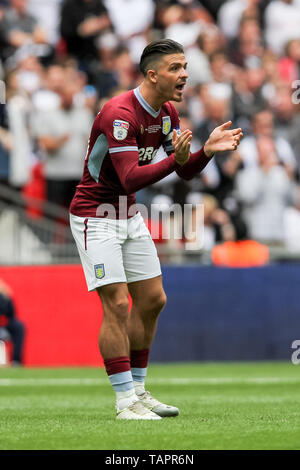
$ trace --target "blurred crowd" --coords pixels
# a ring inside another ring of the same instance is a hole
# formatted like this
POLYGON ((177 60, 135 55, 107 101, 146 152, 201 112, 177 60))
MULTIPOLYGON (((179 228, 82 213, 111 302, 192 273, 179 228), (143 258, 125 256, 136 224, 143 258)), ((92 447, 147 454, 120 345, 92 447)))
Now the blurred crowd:
MULTIPOLYGON (((188 182, 181 180, 174 174, 137 194, 137 201, 150 207, 153 202, 169 208, 172 204, 192 204, 196 211, 199 204, 204 204, 204 248, 211 251, 218 242, 231 242, 242 239, 252 239, 264 244, 300 250, 300 0, 212 0, 208 1, 176 0, 0 0, 0 79, 6 83, 6 105, 0 105, 0 182, 23 191, 29 188, 38 176, 44 180, 44 196, 46 200, 67 207, 81 176, 88 138, 93 119, 107 100, 116 95, 137 86, 143 79, 137 67, 141 52, 149 41, 161 38, 172 38, 184 45, 188 64, 189 79, 183 102, 176 105, 180 113, 182 130, 189 127, 193 132, 192 150, 199 150, 215 127, 230 119, 234 126, 243 127, 244 137, 237 151, 219 154, 200 175, 188 182)), ((161 149, 155 159, 164 158, 161 149)))

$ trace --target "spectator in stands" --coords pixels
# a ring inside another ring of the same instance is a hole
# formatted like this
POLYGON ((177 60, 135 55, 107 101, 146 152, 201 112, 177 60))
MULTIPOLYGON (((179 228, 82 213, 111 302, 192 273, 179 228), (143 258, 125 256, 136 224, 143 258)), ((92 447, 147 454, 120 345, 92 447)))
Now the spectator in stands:
POLYGON ((262 87, 262 95, 265 101, 265 105, 266 109, 271 109, 276 99, 276 89, 280 80, 279 73, 279 69, 278 65, 279 61, 278 57, 273 52, 269 50, 265 50, 262 57, 262 66, 264 74, 264 83, 262 87))
POLYGON ((164 16, 168 18, 168 24, 164 31, 165 37, 167 37, 180 42, 184 47, 186 51, 189 47, 193 46, 200 33, 204 31, 207 25, 212 23, 212 19, 207 11, 201 6, 193 2, 189 5, 182 5, 170 6, 165 12, 164 16))
POLYGON ((100 99, 110 96, 113 90, 118 87, 118 76, 116 68, 116 55, 119 47, 119 43, 116 37, 111 31, 102 35, 97 42, 99 60, 92 63, 90 70, 90 77, 91 83, 96 89, 100 99))
POLYGON ((296 166, 296 162, 293 150, 289 142, 282 137, 276 135, 276 130, 274 126, 274 118, 272 112, 268 110, 262 110, 252 117, 252 135, 247 136, 242 140, 238 151, 242 159, 245 168, 256 167, 258 164, 258 156, 257 141, 260 136, 265 137, 270 139, 274 139, 276 154, 279 160, 279 162, 283 164, 290 175, 293 176, 296 166))
POLYGON ((259 0, 231 0, 229 1, 223 2, 223 4, 219 10, 218 15, 218 23, 221 29, 227 38, 237 38, 240 24, 243 17, 250 17, 259 18, 259 0))
POLYGON ((105 4, 115 33, 122 44, 129 49, 132 60, 135 64, 139 63, 140 56, 143 49, 151 39, 149 35, 154 17, 155 8, 153 0, 130 0, 130 3, 126 0, 105 0, 105 4))
POLYGON ((265 11, 265 39, 268 47, 278 55, 282 55, 284 52, 284 48, 289 40, 299 37, 300 11, 300 4, 298 0, 273 0, 267 7, 265 11))
POLYGON ((33 94, 32 99, 33 104, 35 111, 47 111, 53 109, 57 109, 60 104, 60 94, 63 88, 65 80, 65 71, 62 66, 57 64, 53 64, 46 69, 44 74, 42 86, 33 94))
POLYGON ((0 278, 0 325, 5 328, 8 332, 11 338, 13 344, 12 365, 17 366, 22 365, 23 361, 23 348, 25 332, 24 324, 16 318, 15 306, 13 300, 13 296, 11 288, 2 280, 0 278))
POLYGON ((217 199, 209 194, 196 192, 194 193, 189 193, 187 197, 187 203, 192 205, 192 211, 190 219, 185 221, 186 226, 188 227, 186 231, 189 243, 193 244, 194 249, 197 247, 205 251, 208 251, 212 249, 216 242, 231 240, 233 239, 233 229, 229 214, 219 206, 217 199))
POLYGON ((75 106, 74 101, 75 94, 78 90, 76 83, 68 81, 66 81, 60 92, 60 106, 56 109, 54 109, 44 112, 37 113, 33 122, 33 132, 45 154, 45 171, 47 195, 48 201, 58 204, 62 206, 68 207, 80 178, 82 173, 88 138, 93 119, 91 111, 84 106, 83 107, 75 106))
POLYGON ((98 59, 98 55, 96 41, 100 34, 110 27, 110 20, 107 14, 107 10, 102 0, 64 0, 62 5, 60 30, 62 38, 66 41, 67 53, 79 60, 79 67, 89 73, 90 62, 98 59))
POLYGON ((211 81, 211 75, 210 66, 207 54, 204 53, 203 48, 203 44, 202 35, 200 34, 192 46, 186 50, 185 54, 188 64, 189 79, 188 82, 189 86, 193 86, 211 81))
POLYGON ((267 246, 249 238, 246 225, 241 219, 234 225, 233 230, 235 235, 234 240, 227 241, 213 247, 211 255, 213 264, 217 266, 223 266, 235 268, 246 268, 265 265, 269 262, 269 250, 267 246))
POLYGON ((212 16, 215 21, 217 20, 217 18, 219 10, 223 4, 224 2, 224 0, 201 0, 201 3, 207 10, 212 16))
POLYGON ((258 19, 251 17, 245 17, 241 22, 239 28, 239 32, 238 37, 232 40, 228 45, 229 53, 229 57, 232 63, 238 66, 242 67, 246 66, 247 62, 251 57, 255 57, 259 58, 262 56, 263 52, 262 35, 258 19))
POLYGON ((6 86, 7 103, 6 107, 8 116, 8 124, 11 135, 12 146, 10 150, 9 167, 9 181, 11 185, 18 189, 20 189, 29 181, 33 159, 33 142, 31 138, 29 125, 31 109, 31 105, 30 96, 25 93, 20 87, 18 69, 7 75, 6 86))
POLYGON ((12 138, 11 134, 8 129, 7 113, 4 105, 0 103, 0 183, 7 185, 9 180, 9 155, 12 148, 12 138))
POLYGON ((20 93, 27 96, 31 103, 31 95, 37 91, 41 87, 44 74, 44 69, 38 57, 29 50, 24 49, 15 55, 15 67, 13 68, 17 73, 17 80, 20 93))
MULTIPOLYGON (((106 61, 97 63, 95 68, 93 66, 92 79, 93 83, 97 90, 100 97, 109 96, 118 88, 125 90, 131 89, 135 87, 137 76, 137 71, 129 52, 128 48, 121 45, 118 45, 111 50, 110 56, 106 56, 106 61)), ((101 50, 99 52, 101 55, 101 50)))
POLYGON ((295 38, 297 39, 292 39, 288 41, 285 47, 285 57, 281 58, 279 62, 279 74, 282 79, 288 83, 292 85, 294 81, 300 79, 300 38, 295 38))
POLYGON ((3 21, 5 13, 5 10, 8 5, 9 4, 3 4, 3 2, 0 2, 0 61, 5 58, 5 56, 4 52, 8 45, 6 38, 4 27, 4 23, 3 21))
POLYGON ((260 111, 265 108, 265 101, 262 92, 262 88, 264 81, 264 72, 259 59, 253 57, 248 60, 245 68, 239 70, 236 74, 234 78, 233 94, 232 99, 232 104, 234 120, 238 123, 238 125, 243 127, 245 135, 250 132, 250 125, 252 117, 260 111))
POLYGON ((205 142, 209 134, 214 127, 220 125, 220 123, 225 121, 229 119, 230 115, 230 108, 231 88, 226 84, 218 83, 213 84, 209 84, 207 89, 208 95, 205 104, 205 118, 200 126, 195 133, 202 143, 205 142))
POLYGON ((28 13, 32 15, 38 22, 45 32, 47 37, 47 41, 54 46, 58 43, 59 39, 59 32, 60 10, 62 0, 40 1, 42 0, 28 0, 27 9, 28 13))
POLYGON ((4 32, 8 45, 9 45, 5 53, 6 58, 18 49, 22 47, 26 47, 27 45, 38 44, 47 44, 47 38, 44 30, 40 26, 34 17, 27 13, 27 0, 11 0, 9 9, 5 13, 3 21, 3 26, 4 32))
POLYGON ((296 159, 298 174, 299 177, 300 165, 300 114, 297 110, 297 104, 293 103, 292 90, 289 84, 283 83, 276 87, 276 98, 274 99, 273 108, 275 120, 276 135, 288 142, 291 146, 296 159))
MULTIPOLYGON (((180 202, 180 187, 187 188, 182 192, 191 193, 200 192, 204 193, 214 189, 219 185, 220 181, 220 176, 218 168, 215 160, 211 160, 210 162, 201 173, 188 182, 181 179, 177 177, 175 186, 174 187, 173 198, 174 202, 178 202, 182 204, 186 202, 182 197, 180 202)), ((194 127, 192 122, 188 115, 182 114, 180 120, 180 124, 181 132, 189 128, 194 133, 194 127)), ((191 143, 191 151, 193 152, 199 150, 201 147, 201 143, 199 139, 195 136, 191 143)))
POLYGON ((300 252, 300 187, 298 186, 295 192, 295 201, 294 205, 286 208, 284 212, 283 226, 284 232, 284 243, 286 248, 291 251, 300 252))
POLYGON ((243 217, 249 229, 250 237, 267 244, 282 244, 284 235, 283 230, 283 220, 285 208, 292 203, 295 196, 295 187, 291 182, 285 170, 279 163, 279 158, 276 151, 275 142, 269 137, 261 136, 256 140, 258 162, 258 166, 251 166, 239 171, 236 180, 236 184, 237 196, 243 205, 243 217))
MULTIPOLYGON (((231 88, 229 84, 221 83, 208 84, 208 95, 205 102, 205 118, 195 132, 195 136, 199 139, 201 143, 205 142, 213 128, 225 120, 230 119, 231 111, 230 107, 231 103, 231 88)), ((232 190, 233 186, 232 177, 228 178, 224 169, 224 165, 228 157, 228 152, 222 152, 215 161, 218 174, 218 183, 214 188, 210 188, 209 192, 216 197, 222 208, 223 206, 223 201, 232 190)))
POLYGON ((234 72, 234 68, 229 64, 227 55, 223 50, 219 50, 212 53, 209 57, 210 66, 211 72, 211 81, 218 83, 231 83, 231 76, 234 72))

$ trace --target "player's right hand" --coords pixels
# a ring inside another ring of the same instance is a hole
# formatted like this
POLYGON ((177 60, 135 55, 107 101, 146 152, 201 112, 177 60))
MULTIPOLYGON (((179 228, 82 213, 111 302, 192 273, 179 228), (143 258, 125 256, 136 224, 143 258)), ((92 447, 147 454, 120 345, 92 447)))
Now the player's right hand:
POLYGON ((179 135, 177 135, 177 131, 174 129, 173 131, 172 142, 174 150, 176 163, 177 162, 181 166, 188 162, 188 161, 190 157, 190 142, 192 138, 192 132, 188 129, 187 129, 179 135))

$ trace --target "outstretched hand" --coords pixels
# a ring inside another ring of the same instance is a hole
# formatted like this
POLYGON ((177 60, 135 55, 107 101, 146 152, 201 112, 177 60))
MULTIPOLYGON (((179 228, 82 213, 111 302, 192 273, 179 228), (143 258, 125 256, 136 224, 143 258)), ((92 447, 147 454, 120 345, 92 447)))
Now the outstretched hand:
POLYGON ((229 121, 215 128, 210 135, 204 146, 204 151, 207 157, 211 157, 214 153, 224 151, 231 151, 236 150, 238 146, 243 135, 241 128, 229 129, 233 121, 229 121))

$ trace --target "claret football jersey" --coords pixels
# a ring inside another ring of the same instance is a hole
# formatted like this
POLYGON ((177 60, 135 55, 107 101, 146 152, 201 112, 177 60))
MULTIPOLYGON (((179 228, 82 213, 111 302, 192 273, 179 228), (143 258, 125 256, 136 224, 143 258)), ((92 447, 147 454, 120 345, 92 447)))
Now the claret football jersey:
MULTIPOLYGON (((119 196, 126 195, 128 208, 135 204, 135 191, 150 184, 149 181, 154 182, 147 174, 145 180, 145 171, 139 170, 139 177, 127 184, 130 180, 130 176, 133 166, 143 167, 150 164, 159 148, 162 144, 167 154, 173 153, 172 136, 173 129, 179 130, 179 121, 177 109, 169 102, 165 103, 157 112, 145 101, 138 88, 113 98, 106 103, 95 119, 91 132, 85 162, 83 176, 77 187, 76 192, 70 207, 70 212, 75 215, 85 217, 104 217, 103 212, 98 210, 101 205, 111 204, 115 209, 117 218, 119 214, 119 196)), ((160 179, 176 169, 176 163, 172 154, 159 164, 153 164, 152 167, 161 168, 156 180, 160 179)))

